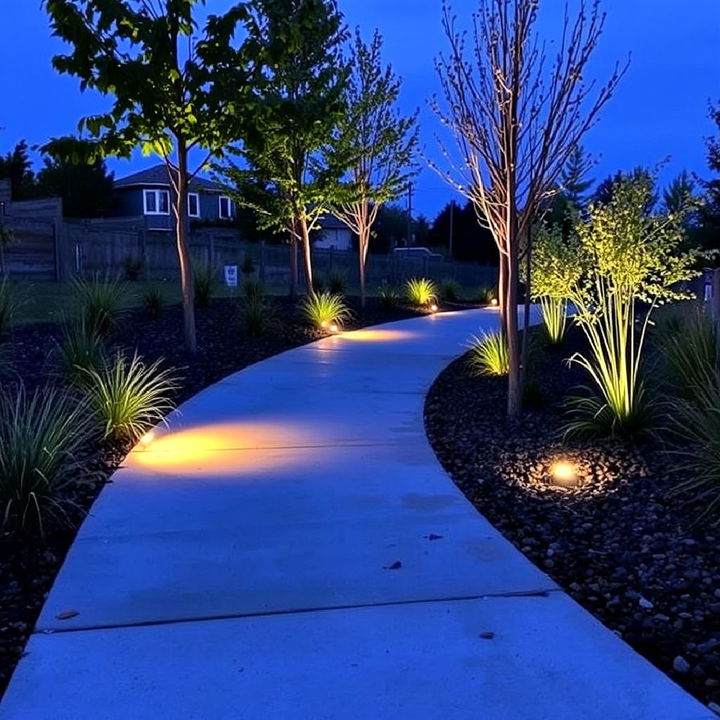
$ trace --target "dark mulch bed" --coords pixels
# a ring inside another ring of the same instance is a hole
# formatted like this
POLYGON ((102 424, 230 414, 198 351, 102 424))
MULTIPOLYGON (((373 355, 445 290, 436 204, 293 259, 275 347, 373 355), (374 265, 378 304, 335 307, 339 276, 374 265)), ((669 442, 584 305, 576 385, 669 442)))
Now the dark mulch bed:
POLYGON ((531 385, 535 409, 530 409, 512 426, 505 420, 506 380, 470 376, 465 357, 454 362, 438 377, 427 398, 425 409, 426 430, 438 458, 464 493, 505 536, 579 602, 640 653, 707 705, 720 702, 720 530, 708 524, 692 525, 699 512, 667 497, 667 492, 679 479, 666 453, 656 441, 631 446, 608 442, 563 442, 561 404, 568 391, 587 380, 579 368, 568 369, 563 360, 583 345, 576 330, 564 348, 536 354, 531 385), (550 465, 562 457, 576 461, 581 486, 567 490, 551 483, 550 465))
MULTIPOLYGON (((185 351, 182 332, 182 312, 179 306, 167 307, 159 320, 149 320, 140 310, 129 314, 120 323, 110 340, 110 348, 135 349, 148 360, 164 357, 168 365, 181 369, 182 385, 175 400, 179 403, 228 374, 276 354, 319 338, 323 334, 304 326, 298 319, 294 304, 287 298, 273 298, 277 325, 264 337, 250 337, 242 330, 237 300, 214 300, 209 307, 197 310, 197 331, 199 351, 194 357, 185 351)), ((68 491, 68 496, 77 506, 70 514, 70 524, 46 523, 44 541, 35 536, 20 538, 0 531, 0 698, 23 650, 41 607, 80 524, 104 484, 121 461, 127 448, 92 448, 87 449, 94 475, 91 479, 79 477, 68 491)), ((57 324, 38 324, 16 327, 10 338, 1 344, 0 384, 12 383, 20 376, 29 389, 42 385, 55 377, 60 383, 54 351, 63 328, 57 324)), ((406 307, 384 311, 377 300, 370 299, 366 309, 351 301, 354 318, 344 329, 352 329, 416 316, 421 313, 406 307)))

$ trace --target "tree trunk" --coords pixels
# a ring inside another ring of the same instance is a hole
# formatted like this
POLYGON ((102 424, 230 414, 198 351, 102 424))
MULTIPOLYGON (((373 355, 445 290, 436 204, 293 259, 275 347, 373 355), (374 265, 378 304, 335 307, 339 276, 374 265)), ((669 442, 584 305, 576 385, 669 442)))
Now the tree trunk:
POLYGON ((526 279, 524 304, 523 331, 521 355, 521 372, 520 379, 521 391, 524 391, 527 378, 528 352, 528 335, 529 331, 531 283, 532 251, 532 236, 528 232, 528 240, 526 252, 526 270, 525 275, 526 279))
POLYGON ((519 268, 518 255, 517 216, 516 210, 512 210, 510 216, 508 245, 506 300, 506 322, 509 363, 508 392, 508 419, 515 419, 520 413, 522 394, 520 371, 520 361, 517 308, 518 302, 518 272, 519 268))
POLYGON ((364 226, 358 236, 358 258, 359 264, 358 268, 359 272, 360 297, 361 307, 366 308, 366 283, 365 270, 369 244, 370 227, 364 226))
POLYGON ((314 291, 313 283, 312 260, 310 237, 306 219, 300 219, 299 224, 301 233, 303 250, 303 266, 307 293, 311 295, 314 291))
POLYGON ((298 292, 298 264, 297 239, 294 233, 290 231, 290 240, 289 245, 290 261, 289 266, 290 266, 289 289, 290 298, 293 299, 297 298, 298 292))
MULTIPOLYGON (((178 155, 178 173, 176 191, 173 201, 174 209, 177 253, 179 260, 181 283, 185 344, 188 351, 194 354, 197 350, 195 320, 194 293, 192 267, 187 238, 187 227, 186 216, 188 180, 187 175, 187 148, 184 140, 178 139, 177 151, 178 155)), ((168 167, 169 172, 173 171, 168 167)))

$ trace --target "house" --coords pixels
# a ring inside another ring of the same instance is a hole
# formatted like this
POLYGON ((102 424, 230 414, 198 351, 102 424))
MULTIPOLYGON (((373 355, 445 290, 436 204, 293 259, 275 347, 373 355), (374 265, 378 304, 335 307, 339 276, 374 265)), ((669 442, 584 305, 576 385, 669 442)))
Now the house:
MULTIPOLYGON (((113 214, 116 217, 145 217, 147 229, 156 230, 171 230, 174 225, 171 205, 172 189, 165 164, 160 164, 114 181, 115 206, 113 214)), ((218 183, 199 177, 191 179, 188 192, 187 211, 189 220, 208 221, 231 221, 235 215, 235 206, 230 197, 225 194, 223 186, 218 183)))
POLYGON ((314 244, 314 248, 331 249, 341 251, 348 251, 352 250, 353 233, 345 224, 332 214, 324 214, 320 220, 320 229, 314 244))

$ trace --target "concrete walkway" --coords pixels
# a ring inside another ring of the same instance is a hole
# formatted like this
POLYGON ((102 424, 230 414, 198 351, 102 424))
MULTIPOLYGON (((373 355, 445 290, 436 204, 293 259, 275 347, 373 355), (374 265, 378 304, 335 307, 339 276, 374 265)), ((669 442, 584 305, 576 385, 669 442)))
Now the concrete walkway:
POLYGON ((698 720, 715 717, 577 606, 477 513, 439 466, 424 436, 423 397, 435 377, 462 349, 471 334, 496 325, 495 311, 483 310, 410 320, 328 339, 280 355, 227 378, 186 403, 165 430, 134 451, 99 498, 67 558, 0 709, 1 720, 266 720, 434 720, 649 719, 698 720))

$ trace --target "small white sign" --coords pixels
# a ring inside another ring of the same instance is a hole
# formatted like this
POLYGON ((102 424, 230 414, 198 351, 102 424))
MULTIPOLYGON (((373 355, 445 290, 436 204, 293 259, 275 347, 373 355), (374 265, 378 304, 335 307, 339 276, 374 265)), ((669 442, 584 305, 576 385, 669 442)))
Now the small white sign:
POLYGON ((224 268, 225 285, 228 287, 238 287, 238 265, 225 265, 224 268))

